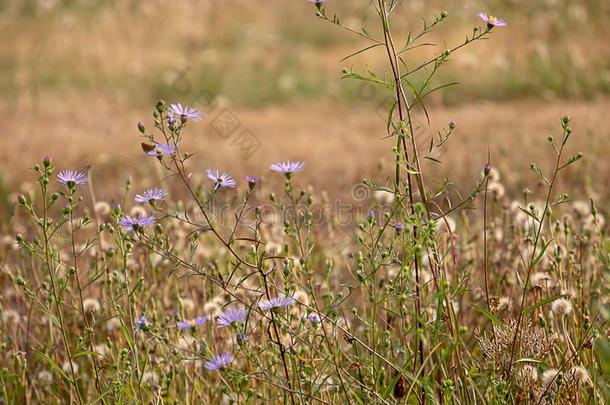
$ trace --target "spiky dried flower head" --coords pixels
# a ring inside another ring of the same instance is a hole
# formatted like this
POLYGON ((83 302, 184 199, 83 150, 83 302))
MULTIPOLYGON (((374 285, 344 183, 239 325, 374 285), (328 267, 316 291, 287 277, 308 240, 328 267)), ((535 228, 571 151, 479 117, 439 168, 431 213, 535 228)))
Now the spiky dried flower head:
POLYGON ((550 384, 559 382, 557 380, 560 378, 561 374, 559 370, 554 368, 551 368, 546 370, 542 373, 541 378, 542 385, 546 387, 550 384))
POLYGON ((488 185, 488 191, 492 193, 495 199, 499 200, 500 199, 504 197, 505 193, 505 187, 499 182, 490 182, 488 185))
POLYGON ((106 322, 106 329, 108 333, 112 333, 120 328, 121 324, 119 319, 115 317, 110 319, 106 322))
POLYGON ((221 306, 217 303, 213 301, 204 304, 203 311, 206 314, 213 317, 218 316, 221 312, 221 306))
POLYGON ((390 191, 380 190, 376 190, 373 194, 373 196, 377 203, 381 204, 382 205, 389 205, 393 203, 395 197, 394 193, 388 192, 390 191))
POLYGON ((50 385, 53 381, 53 374, 47 370, 41 370, 37 375, 36 377, 38 382, 44 385, 50 385))
POLYGON ((497 307, 497 311, 501 313, 510 311, 512 307, 512 301, 510 297, 504 296, 498 299, 497 307))
POLYGON ((551 311, 556 315, 561 316, 565 316, 569 314, 573 311, 573 306, 570 300, 565 298, 559 298, 551 303, 551 311))
POLYGON ((569 370, 568 375, 577 385, 581 385, 590 383, 591 381, 590 375, 587 369, 581 366, 574 366, 569 370))
MULTIPOLYGON (((513 340, 516 330, 516 321, 512 320, 503 325, 493 325, 494 330, 493 334, 487 333, 481 334, 475 330, 476 336, 483 355, 483 361, 486 367, 492 370, 507 370, 511 360, 511 355, 513 340)), ((515 351, 513 359, 526 358, 534 360, 544 360, 553 347, 555 340, 554 336, 547 335, 544 329, 534 326, 530 323, 522 324, 520 335, 520 339, 516 342, 515 351)))
POLYGON ((193 300, 189 298, 181 298, 180 300, 180 304, 184 310, 188 312, 192 312, 195 308, 195 304, 193 300))
POLYGON ((296 301, 304 305, 309 305, 309 297, 307 293, 305 291, 301 290, 296 290, 293 296, 296 301))
POLYGON ((547 289, 553 287, 554 281, 551 275, 545 272, 537 272, 532 274, 530 278, 530 283, 532 287, 543 289, 547 289))
POLYGON ((522 386, 527 387, 531 387, 537 382, 538 378, 538 374, 537 370, 535 366, 531 364, 524 364, 519 370, 517 375, 518 383, 522 386))
POLYGON ((100 301, 94 298, 88 298, 83 300, 83 308, 85 313, 90 314, 95 314, 99 313, 101 309, 101 306, 100 301))
POLYGON ((74 374, 78 374, 79 368, 78 364, 75 362, 73 360, 71 364, 69 361, 65 361, 62 365, 61 370, 65 373, 70 375, 72 371, 73 370, 74 370, 74 374))
POLYGON ((16 325, 21 321, 21 317, 17 311, 10 309, 6 309, 2 311, 2 315, 1 316, 3 323, 16 325))
POLYGON ((99 201, 95 203, 94 208, 94 212, 99 215, 104 216, 109 215, 111 211, 111 207, 110 204, 104 201, 99 201))
POLYGON ((158 374, 154 371, 147 371, 142 374, 142 383, 152 388, 155 388, 159 386, 159 378, 158 374))

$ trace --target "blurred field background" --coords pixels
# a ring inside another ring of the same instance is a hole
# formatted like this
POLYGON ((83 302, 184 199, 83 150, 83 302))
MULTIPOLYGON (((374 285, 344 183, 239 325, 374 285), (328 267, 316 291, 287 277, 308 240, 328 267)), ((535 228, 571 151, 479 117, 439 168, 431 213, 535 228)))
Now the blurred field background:
MULTIPOLYGON (((116 180, 131 177, 144 187, 156 180, 152 162, 141 155, 136 122, 151 123, 152 106, 160 97, 170 102, 197 103, 207 118, 189 129, 187 145, 197 156, 194 168, 218 167, 237 176, 266 173, 271 161, 302 158, 308 166, 301 178, 319 188, 345 193, 366 175, 382 182, 391 172, 391 140, 386 138, 384 117, 378 113, 387 95, 340 78, 344 65, 358 71, 386 69, 385 54, 374 52, 342 62, 341 58, 361 48, 365 44, 319 20, 307 0, 231 1, 178 0, 174 1, 118 1, 0 0, 0 28, 4 38, 0 51, 0 125, 4 141, 0 161, 3 207, 9 207, 12 192, 29 190, 35 177, 29 168, 49 152, 61 168, 91 168, 96 189, 106 190, 111 199, 122 192, 116 180), (239 123, 233 134, 219 134, 213 123, 227 114, 239 123), (238 135, 245 130, 258 141, 254 151, 244 151, 238 135), (210 103, 202 105, 202 93, 210 103)), ((509 28, 495 31, 489 40, 456 53, 435 80, 435 86, 458 81, 459 85, 442 90, 426 101, 431 123, 427 125, 423 112, 419 113, 421 143, 452 120, 458 122, 450 155, 435 156, 445 164, 426 163, 426 172, 451 177, 461 190, 468 190, 486 159, 488 148, 509 192, 515 193, 537 181, 527 166, 535 160, 544 168, 549 156, 540 153, 548 135, 560 133, 559 119, 564 113, 573 116, 574 150, 584 151, 586 159, 564 178, 574 199, 585 194, 608 198, 610 127, 607 116, 610 106, 610 40, 610 2, 606 0, 408 1, 400 8, 402 31, 417 31, 421 26, 420 14, 432 16, 446 9, 450 18, 425 41, 436 44, 410 54, 417 61, 460 43, 479 21, 476 14, 483 9, 508 20, 509 28)), ((343 22, 356 29, 373 20, 367 0, 328 1, 326 9, 344 16, 343 22)))

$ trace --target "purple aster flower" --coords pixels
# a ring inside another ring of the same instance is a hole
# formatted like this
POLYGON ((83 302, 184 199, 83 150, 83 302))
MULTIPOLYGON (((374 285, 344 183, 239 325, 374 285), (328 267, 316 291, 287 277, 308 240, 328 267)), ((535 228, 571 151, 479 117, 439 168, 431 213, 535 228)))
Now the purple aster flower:
POLYGON ((251 191, 260 181, 261 180, 260 177, 256 176, 246 176, 246 180, 251 191))
POLYGON ((268 300, 261 301, 258 303, 258 307, 264 310, 268 310, 274 308, 285 307, 291 304, 295 301, 293 297, 279 296, 268 300))
POLYGON ((176 150, 176 147, 172 145, 168 145, 159 143, 159 144, 154 145, 151 149, 145 152, 147 156, 152 156, 159 157, 174 154, 176 150))
POLYGON ((144 315, 141 315, 135 322, 137 330, 143 331, 149 324, 149 322, 147 319, 144 315))
POLYGON ((325 1, 327 0, 307 0, 311 3, 313 3, 317 5, 323 3, 327 2, 325 1))
POLYGON ((175 114, 179 117, 184 117, 189 120, 199 121, 204 117, 197 109, 184 106, 180 103, 175 104, 171 104, 171 105, 168 111, 168 115, 172 118, 175 114))
POLYGON ((233 361, 233 355, 230 351, 223 354, 214 357, 203 366, 209 371, 216 371, 222 369, 233 361))
POLYGON ((492 167, 490 163, 486 163, 484 166, 484 174, 485 176, 489 175, 490 171, 491 171, 492 167))
POLYGON ((65 184, 69 187, 73 187, 76 185, 81 185, 87 183, 87 175, 84 173, 72 170, 63 170, 57 175, 58 179, 61 183, 65 184))
POLYGON ((207 169, 207 177, 214 182, 214 190, 217 190, 219 188, 225 188, 229 187, 231 188, 235 187, 237 183, 231 176, 226 173, 221 174, 218 170, 214 169, 207 169))
POLYGON ((248 316, 248 311, 240 308, 230 308, 225 310, 222 314, 218 316, 217 321, 218 327, 225 327, 229 326, 234 323, 243 321, 248 316))
POLYGON ((250 340, 250 339, 249 335, 240 333, 237 333, 236 335, 236 339, 238 343, 243 343, 250 340))
POLYGON ((395 230, 397 234, 401 233, 404 229, 404 224, 400 223, 396 223, 394 226, 395 230))
POLYGON ((184 320, 177 323, 176 326, 181 329, 186 329, 195 328, 202 325, 208 320, 208 316, 200 316, 190 320, 184 320))
POLYGON ((316 324, 320 322, 321 320, 319 316, 317 314, 313 313, 306 318, 313 324, 316 324))
POLYGON ((140 216, 132 217, 125 215, 118 222, 123 228, 127 232, 136 231, 140 229, 154 224, 156 220, 154 216, 140 216))
POLYGON ((161 200, 165 198, 167 194, 164 190, 157 188, 152 188, 154 189, 149 189, 145 191, 142 195, 137 194, 134 200, 139 203, 149 203, 153 201, 157 201, 161 200))
POLYGON ((304 169, 304 162, 294 161, 287 161, 285 162, 281 162, 272 164, 270 168, 274 171, 286 174, 290 174, 298 172, 304 169))
POLYGON ((487 25, 488 30, 491 30, 493 27, 500 26, 500 27, 508 25, 506 21, 502 19, 500 19, 492 15, 488 16, 485 12, 481 12, 480 11, 479 16, 487 25))

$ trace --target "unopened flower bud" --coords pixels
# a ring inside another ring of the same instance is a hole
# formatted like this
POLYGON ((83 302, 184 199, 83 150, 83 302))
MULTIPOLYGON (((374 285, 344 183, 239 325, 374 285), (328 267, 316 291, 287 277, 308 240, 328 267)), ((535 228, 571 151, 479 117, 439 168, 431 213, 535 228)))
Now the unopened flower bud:
POLYGON ((156 107, 157 112, 161 113, 165 111, 166 107, 166 105, 165 101, 161 99, 157 102, 156 107))

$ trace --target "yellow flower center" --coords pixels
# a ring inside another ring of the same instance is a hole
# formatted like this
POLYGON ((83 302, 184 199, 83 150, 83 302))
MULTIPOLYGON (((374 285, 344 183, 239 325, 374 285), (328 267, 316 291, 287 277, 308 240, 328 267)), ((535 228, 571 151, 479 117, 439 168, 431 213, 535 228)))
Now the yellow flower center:
POLYGON ((191 327, 195 327, 196 325, 196 320, 194 319, 190 320, 188 322, 191 327))
POLYGON ((491 14, 488 18, 489 22, 492 23, 496 23, 497 21, 497 17, 496 17, 492 15, 491 14))

